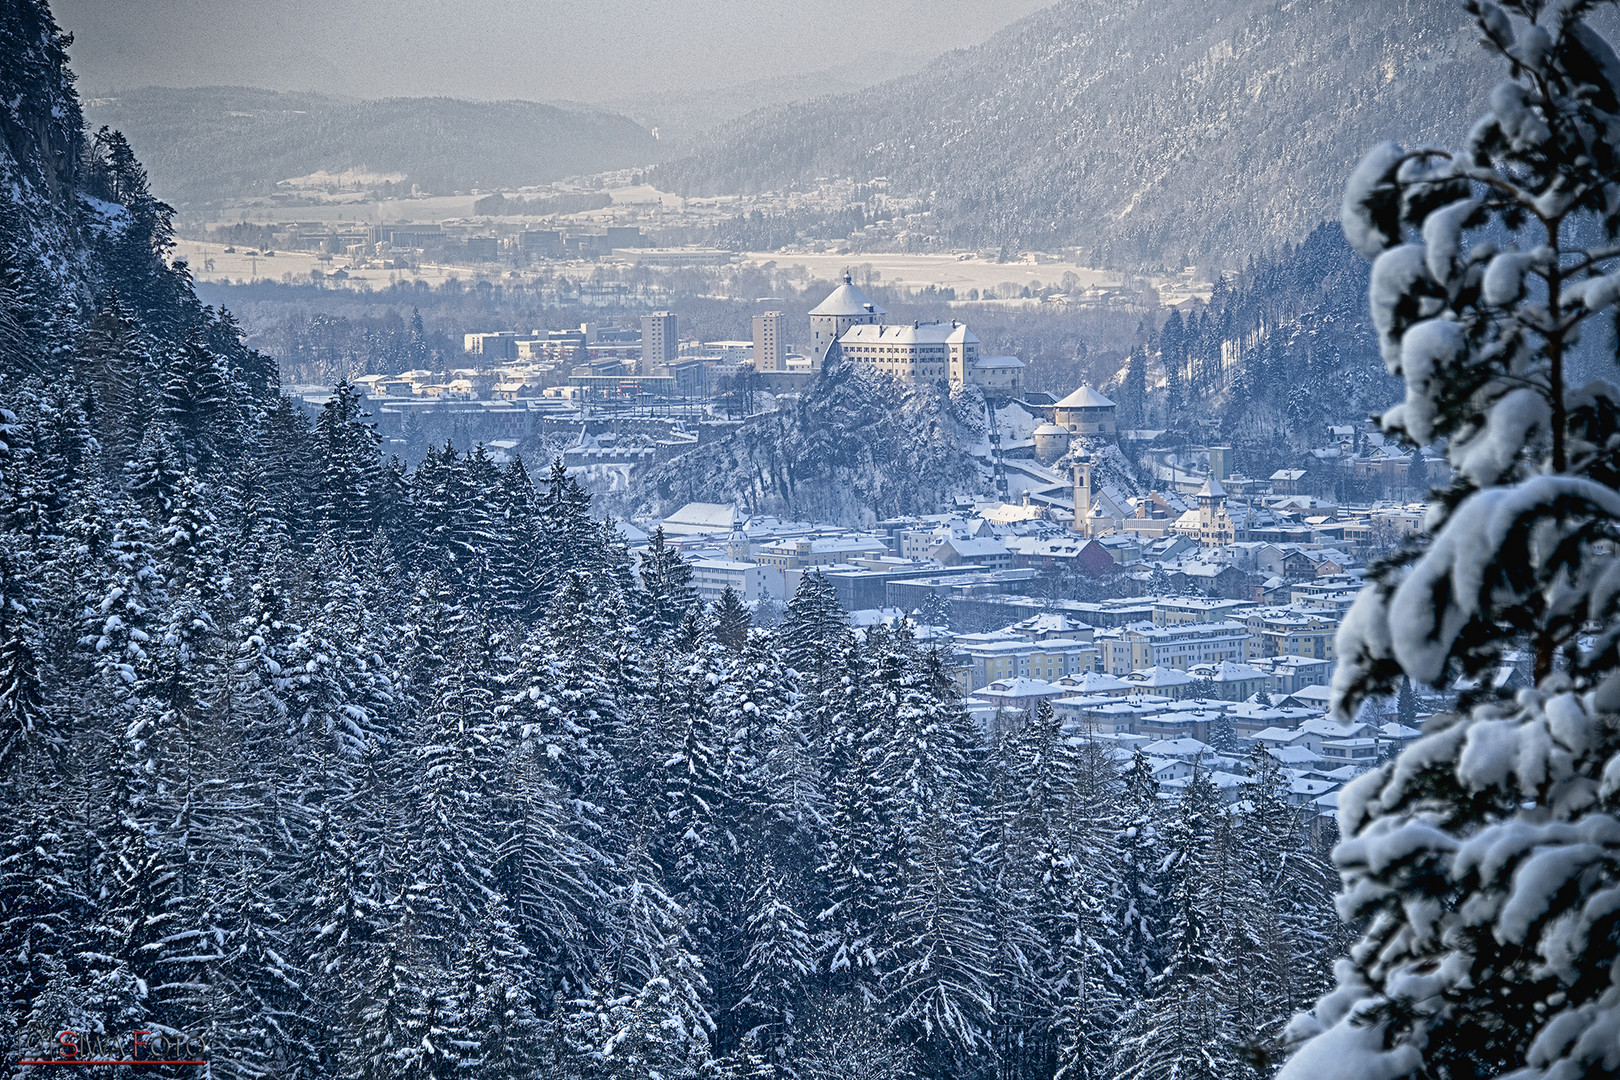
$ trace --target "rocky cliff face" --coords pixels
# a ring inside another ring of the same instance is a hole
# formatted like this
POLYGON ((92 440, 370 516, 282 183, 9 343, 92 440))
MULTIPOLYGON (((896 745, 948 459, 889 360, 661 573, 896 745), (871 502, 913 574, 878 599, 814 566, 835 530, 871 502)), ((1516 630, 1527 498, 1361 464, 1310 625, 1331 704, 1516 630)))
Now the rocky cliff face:
POLYGON ((689 501, 736 503, 749 512, 858 525, 895 515, 936 512, 955 495, 987 494, 984 468, 967 450, 982 438, 984 401, 976 389, 949 393, 939 386, 901 383, 846 361, 828 370, 796 401, 782 399, 776 412, 757 417, 714 443, 654 468, 615 509, 645 513, 667 513, 689 501))
POLYGON ((0 103, 0 130, 15 176, 31 186, 38 183, 57 203, 66 204, 75 184, 83 142, 83 117, 65 61, 71 37, 62 33, 46 8, 32 0, 0 0, 0 85, 4 96, 0 103))
POLYGON ((26 322, 30 313, 18 311, 19 276, 31 282, 35 290, 81 290, 86 267, 80 255, 84 246, 84 208, 79 198, 86 143, 83 117, 66 64, 66 50, 72 39, 58 28, 46 7, 35 0, 0 0, 0 256, 10 279, 12 318, 26 322))

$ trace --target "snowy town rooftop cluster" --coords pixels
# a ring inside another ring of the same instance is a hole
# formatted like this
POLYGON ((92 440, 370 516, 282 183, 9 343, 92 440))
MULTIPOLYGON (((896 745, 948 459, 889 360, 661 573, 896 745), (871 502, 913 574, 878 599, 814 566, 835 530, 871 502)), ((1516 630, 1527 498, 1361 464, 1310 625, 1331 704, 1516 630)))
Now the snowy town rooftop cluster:
MULTIPOLYGON (((1371 704, 1350 728, 1326 719, 1337 628, 1361 584, 1360 536, 1416 528, 1422 506, 1378 506, 1353 518, 1324 513, 1320 536, 1295 531, 1302 541, 1248 540, 1203 547, 1181 530, 1146 539, 1127 532, 1092 538, 1016 505, 990 504, 932 516, 888 519, 869 532, 748 515, 728 505, 693 503, 660 520, 622 525, 632 545, 647 545, 653 530, 688 560, 699 597, 714 602, 728 589, 757 609, 771 610, 791 598, 805 574, 820 573, 832 584, 856 629, 906 620, 917 634, 947 650, 958 691, 980 721, 1049 704, 1071 731, 1109 741, 1126 764, 1141 750, 1168 798, 1199 768, 1233 800, 1256 752, 1270 753, 1284 767, 1295 801, 1330 816, 1339 786, 1417 737, 1420 717, 1451 707, 1450 695, 1432 695, 1371 704), (1110 578, 1118 597, 1091 602, 1032 596, 1044 576, 1064 566, 1110 578)), ((1121 502, 1132 513, 1163 504, 1171 523, 1199 514, 1192 502, 1160 494, 1121 502)), ((1504 687, 1524 684, 1527 672, 1514 662, 1491 676, 1504 687)))

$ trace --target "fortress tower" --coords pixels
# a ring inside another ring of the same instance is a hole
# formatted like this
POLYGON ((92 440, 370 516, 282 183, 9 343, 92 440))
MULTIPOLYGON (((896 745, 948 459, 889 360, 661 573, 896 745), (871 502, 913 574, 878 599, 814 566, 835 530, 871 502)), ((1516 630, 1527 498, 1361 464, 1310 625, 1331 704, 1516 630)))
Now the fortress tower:
POLYGON ((853 284, 851 274, 846 270, 841 284, 809 313, 812 334, 811 357, 819 358, 824 355, 829 345, 841 338, 850 327, 858 325, 875 325, 887 311, 878 306, 858 287, 853 284))

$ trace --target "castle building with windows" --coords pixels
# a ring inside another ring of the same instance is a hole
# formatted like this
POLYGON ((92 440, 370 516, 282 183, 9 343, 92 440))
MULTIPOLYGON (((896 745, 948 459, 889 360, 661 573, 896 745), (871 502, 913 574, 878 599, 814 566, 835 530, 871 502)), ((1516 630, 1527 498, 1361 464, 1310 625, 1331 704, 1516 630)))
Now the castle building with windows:
POLYGON ((908 382, 947 381, 951 384, 973 384, 993 393, 1012 394, 1021 391, 1024 365, 1019 358, 1007 356, 980 356, 979 340, 966 325, 955 321, 923 322, 894 325, 882 321, 887 312, 872 301, 845 272, 843 283, 810 312, 813 354, 819 367, 830 353, 868 365, 885 374, 908 382))

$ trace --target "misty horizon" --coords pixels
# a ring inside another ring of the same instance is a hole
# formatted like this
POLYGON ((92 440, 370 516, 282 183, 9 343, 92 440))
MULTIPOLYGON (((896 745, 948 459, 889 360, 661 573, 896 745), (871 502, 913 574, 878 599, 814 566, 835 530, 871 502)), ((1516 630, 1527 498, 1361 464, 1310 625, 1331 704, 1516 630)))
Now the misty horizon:
POLYGON ((676 15, 650 0, 630 0, 584 7, 557 0, 519 7, 503 0, 480 0, 429 16, 426 0, 386 5, 367 0, 330 4, 306 0, 282 0, 247 11, 199 3, 140 0, 110 6, 95 0, 69 0, 56 8, 57 21, 74 37, 69 59, 86 96, 103 96, 149 86, 184 88, 224 86, 318 93, 351 98, 436 97, 609 105, 656 93, 695 95, 870 63, 903 69, 931 56, 982 43, 1010 23, 1049 4, 1044 0, 1012 0, 992 7, 961 1, 892 0, 875 6, 840 0, 786 7, 757 0, 685 3, 676 15), (850 34, 851 24, 877 27, 871 34, 850 34))

